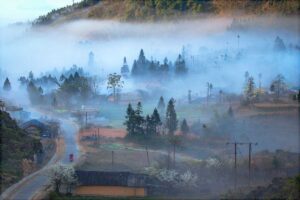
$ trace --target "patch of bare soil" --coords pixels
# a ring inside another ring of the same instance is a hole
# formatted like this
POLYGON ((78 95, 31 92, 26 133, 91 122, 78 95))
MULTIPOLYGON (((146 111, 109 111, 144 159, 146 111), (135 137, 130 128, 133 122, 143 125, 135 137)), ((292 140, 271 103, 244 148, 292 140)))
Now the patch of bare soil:
POLYGON ((91 128, 84 130, 80 131, 79 136, 81 137, 90 136, 94 136, 94 135, 103 137, 112 138, 124 138, 126 135, 126 131, 124 129, 120 129, 110 128, 101 127, 99 128, 91 128))

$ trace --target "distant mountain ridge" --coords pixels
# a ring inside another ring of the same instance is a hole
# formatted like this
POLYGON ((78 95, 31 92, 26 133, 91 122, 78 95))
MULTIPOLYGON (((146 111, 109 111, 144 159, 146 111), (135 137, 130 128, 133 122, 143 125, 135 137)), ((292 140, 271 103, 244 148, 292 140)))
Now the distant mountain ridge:
POLYGON ((250 14, 261 15, 268 14, 291 15, 299 15, 300 11, 300 1, 296 0, 83 0, 83 1, 59 9, 53 10, 47 14, 39 17, 32 23, 35 25, 42 25, 57 24, 69 21, 81 19, 114 19, 122 21, 152 21, 173 19, 177 19, 183 17, 196 17, 202 14, 222 15, 233 14, 250 14))

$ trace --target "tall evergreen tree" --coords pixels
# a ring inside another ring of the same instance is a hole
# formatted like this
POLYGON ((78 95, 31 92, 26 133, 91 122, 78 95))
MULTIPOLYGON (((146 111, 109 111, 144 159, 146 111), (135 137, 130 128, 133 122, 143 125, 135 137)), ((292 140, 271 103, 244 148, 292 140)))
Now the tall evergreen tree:
POLYGON ((148 135, 148 136, 153 134, 153 123, 152 119, 148 114, 145 119, 145 134, 148 135))
POLYGON ((180 75, 186 74, 188 70, 186 66, 185 61, 181 55, 179 53, 179 55, 175 63, 175 74, 180 75))
POLYGON ((126 117, 125 115, 126 121, 125 120, 124 125, 126 125, 127 134, 133 136, 131 135, 135 135, 135 112, 132 107, 131 104, 128 104, 128 107, 126 113, 126 117))
POLYGON ((151 117, 152 125, 153 123, 154 134, 158 135, 156 134, 158 134, 158 130, 157 130, 158 128, 162 123, 157 109, 155 108, 151 117))
POLYGON ((181 122, 181 126, 180 129, 181 127, 181 131, 183 134, 187 134, 189 131, 189 127, 187 123, 186 119, 183 119, 182 124, 181 122))
POLYGON ((255 86, 254 79, 251 75, 248 79, 248 81, 244 90, 244 95, 246 99, 247 102, 251 102, 255 96, 255 86))
POLYGON ((175 110, 174 99, 172 99, 174 98, 170 99, 168 105, 166 115, 166 126, 168 129, 170 135, 174 135, 174 133, 177 129, 178 122, 177 117, 176 111, 175 110))
POLYGON ((135 120, 136 130, 137 134, 144 134, 144 130, 143 127, 145 119, 144 118, 142 115, 143 111, 142 110, 142 106, 141 102, 138 102, 137 107, 137 109, 135 111, 135 120))
POLYGON ((34 77, 34 75, 32 71, 30 71, 28 77, 29 80, 32 81, 33 81, 34 77))
POLYGON ((145 57, 143 49, 141 49, 140 52, 139 56, 139 60, 141 63, 145 63, 146 61, 146 57, 145 57))
POLYGON ((271 85, 270 90, 276 94, 276 98, 279 98, 281 94, 285 91, 286 87, 285 80, 284 76, 280 74, 278 74, 273 81, 271 85))
POLYGON ((134 76, 138 75, 139 73, 137 62, 135 59, 132 67, 131 74, 134 76))
POLYGON ((157 108, 158 108, 160 115, 162 115, 165 111, 165 105, 163 96, 161 96, 159 100, 157 108))
POLYGON ((191 95, 191 90, 189 90, 188 93, 188 102, 190 105, 192 100, 191 95))
POLYGON ((163 63, 160 67, 160 72, 161 70, 162 74, 167 75, 169 71, 169 67, 168 60, 169 59, 165 58, 163 63))
POLYGON ((6 78, 3 85, 3 90, 8 91, 12 90, 11 89, 11 84, 8 78, 6 78))
POLYGON ((34 81, 30 81, 27 87, 27 89, 31 103, 34 104, 36 104, 41 103, 42 99, 42 93, 41 93, 42 91, 38 88, 37 88, 33 82, 34 81))

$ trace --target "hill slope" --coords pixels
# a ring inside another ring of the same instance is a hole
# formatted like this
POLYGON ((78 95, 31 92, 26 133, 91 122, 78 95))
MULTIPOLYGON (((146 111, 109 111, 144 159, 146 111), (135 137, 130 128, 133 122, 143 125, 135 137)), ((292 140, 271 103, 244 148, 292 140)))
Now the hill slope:
POLYGON ((0 111, 0 136, 1 140, 0 147, 1 152, 0 159, 0 176, 1 186, 0 191, 4 190, 8 186, 13 183, 17 181, 23 176, 22 163, 22 159, 32 159, 35 152, 41 150, 42 146, 39 140, 33 138, 25 134, 22 129, 19 128, 14 120, 10 117, 8 113, 0 111))
POLYGON ((204 14, 222 15, 243 14, 254 14, 258 15, 267 14, 292 15, 298 15, 300 12, 300 2, 296 0, 218 0, 83 0, 82 2, 52 11, 46 15, 40 16, 33 24, 40 25, 54 24, 79 19, 115 19, 123 21, 153 21, 165 19, 177 19, 180 17, 195 17, 204 14))

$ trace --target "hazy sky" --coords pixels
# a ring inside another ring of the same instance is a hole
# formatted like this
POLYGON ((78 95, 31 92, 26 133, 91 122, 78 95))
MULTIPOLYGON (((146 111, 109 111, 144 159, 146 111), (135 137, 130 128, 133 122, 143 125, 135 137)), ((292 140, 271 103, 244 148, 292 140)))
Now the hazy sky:
MULTIPOLYGON (((28 21, 29 20, 33 20, 39 16, 45 14, 53 9, 59 8, 68 5, 72 4, 72 0, 0 0, 0 6, 1 10, 0 15, 0 25, 3 25, 11 23, 28 21)), ((81 0, 74 0, 74 2, 78 2, 81 0)))

